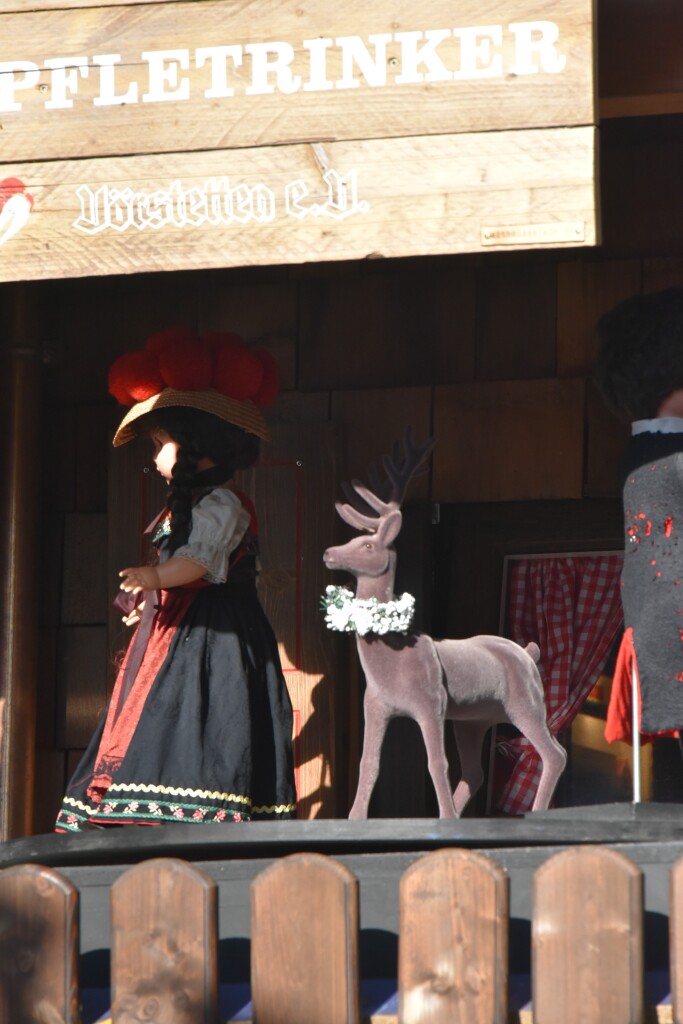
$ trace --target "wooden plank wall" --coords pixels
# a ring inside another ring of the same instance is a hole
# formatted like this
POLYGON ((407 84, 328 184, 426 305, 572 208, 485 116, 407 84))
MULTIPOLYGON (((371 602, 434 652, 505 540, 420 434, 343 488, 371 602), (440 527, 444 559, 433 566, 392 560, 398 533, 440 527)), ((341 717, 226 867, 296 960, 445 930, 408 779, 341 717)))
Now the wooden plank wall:
MULTIPOLYGON (((119 643, 109 611, 126 543, 135 547, 141 512, 131 497, 142 485, 120 451, 109 455, 109 435, 119 413, 106 396, 106 369, 117 354, 141 343, 148 332, 177 323, 243 332, 251 343, 269 346, 283 366, 283 395, 273 412, 274 452, 288 467, 315 462, 303 492, 311 517, 307 532, 301 654, 286 663, 297 679, 301 729, 317 711, 317 726, 308 730, 306 757, 310 762, 304 814, 345 816, 358 757, 360 687, 351 637, 334 638, 325 631, 317 605, 320 591, 333 578, 320 570, 323 548, 350 534, 334 517, 332 503, 343 479, 361 476, 410 422, 420 437, 434 430, 439 438, 431 473, 417 483, 410 495, 430 531, 431 501, 492 509, 514 502, 578 502, 585 511, 617 497, 616 462, 626 431, 604 409, 590 382, 597 350, 593 327, 599 314, 633 292, 683 284, 681 190, 683 166, 680 121, 661 117, 656 124, 614 122, 602 127, 604 244, 598 252, 501 254, 98 278, 34 285, 36 301, 49 302, 52 328, 45 371, 48 423, 44 447, 44 583, 39 602, 43 636, 36 831, 50 831, 64 780, 94 726, 111 684, 111 658, 119 643)), ((292 584, 294 539, 278 515, 277 482, 254 485, 273 565, 266 564, 267 602, 280 637, 291 636, 291 606, 282 598, 292 584)), ((407 779, 399 771, 389 803, 397 814, 423 813, 424 795, 406 799, 407 779)), ((590 514, 582 515, 574 532, 590 531, 590 514)), ((1 285, 0 300, 10 303, 13 285, 1 285)), ((425 586, 418 572, 405 590, 425 586)))

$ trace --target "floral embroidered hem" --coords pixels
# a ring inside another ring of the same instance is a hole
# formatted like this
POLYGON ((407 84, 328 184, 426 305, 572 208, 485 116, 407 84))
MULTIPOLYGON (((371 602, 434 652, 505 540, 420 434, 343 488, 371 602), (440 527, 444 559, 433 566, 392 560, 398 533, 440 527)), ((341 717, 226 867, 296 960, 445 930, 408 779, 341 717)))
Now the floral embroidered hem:
POLYGON ((66 796, 57 819, 55 832, 80 832, 92 825, 123 824, 162 824, 166 822, 196 824, 214 824, 259 820, 279 820, 292 817, 296 808, 296 804, 286 804, 275 806, 252 807, 249 798, 225 794, 203 794, 190 790, 177 790, 181 794, 194 797, 193 802, 181 802, 168 798, 149 799, 150 792, 164 787, 142 786, 125 786, 128 791, 138 789, 140 794, 148 793, 140 799, 137 793, 131 799, 131 792, 122 797, 113 792, 98 806, 91 806, 66 796), (210 801, 207 797, 226 796, 222 801, 210 801))

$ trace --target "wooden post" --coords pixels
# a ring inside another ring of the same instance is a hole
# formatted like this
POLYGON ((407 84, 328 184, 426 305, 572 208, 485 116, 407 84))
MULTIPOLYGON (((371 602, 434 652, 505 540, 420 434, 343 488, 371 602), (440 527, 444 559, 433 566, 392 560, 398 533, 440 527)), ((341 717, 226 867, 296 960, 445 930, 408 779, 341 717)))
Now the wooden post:
POLYGON ((400 890, 399 986, 399 1024, 444 1024, 455 1021, 466 1021, 470 1024, 506 1024, 508 1017, 508 880, 504 870, 487 857, 471 851, 451 849, 434 852, 422 857, 403 874, 400 890))
POLYGON ((350 870, 329 857, 313 853, 285 857, 260 873, 251 885, 251 969, 253 1016, 254 1024, 324 1024, 360 1024, 358 942, 358 882, 350 870))
POLYGON ((534 877, 532 923, 532 1002, 536 1024, 635 1024, 643 1022, 643 878, 641 870, 624 855, 611 849, 598 847, 576 847, 555 854, 537 870, 534 877))
POLYGON ((0 871, 0 1020, 7 1023, 25 1021, 66 1024, 78 1024, 78 894, 75 888, 55 871, 38 865, 21 865, 0 871))
POLYGON ((32 833, 35 756, 35 715, 38 640, 39 532, 39 500, 41 465, 41 341, 39 331, 40 304, 35 286, 24 284, 13 288, 14 301, 11 316, 0 337, 2 364, 0 372, 0 403, 4 409, 0 437, 4 464, 0 508, 2 591, 0 627, 0 655, 3 661, 0 676, 0 700, 4 700, 4 737, 0 742, 0 841, 32 833))
POLYGON ((673 1008, 673 1019, 678 1024, 682 1020, 683 1008, 683 857, 677 860, 671 869, 669 883, 669 923, 670 967, 671 989, 673 1008))
POLYGON ((215 882, 199 870, 182 860, 165 858, 151 860, 129 869, 113 884, 111 891, 112 930, 112 1018, 120 1024, 130 1024, 141 1020, 171 1024, 216 1024, 218 1008, 217 939, 217 890, 215 882))

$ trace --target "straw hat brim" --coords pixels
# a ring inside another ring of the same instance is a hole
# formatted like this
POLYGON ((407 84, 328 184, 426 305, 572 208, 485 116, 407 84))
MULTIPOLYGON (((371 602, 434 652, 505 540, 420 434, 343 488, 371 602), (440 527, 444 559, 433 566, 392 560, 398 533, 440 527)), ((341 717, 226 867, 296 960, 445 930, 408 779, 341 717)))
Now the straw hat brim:
POLYGON ((264 440, 270 440, 270 432, 265 420, 256 405, 248 400, 240 400, 228 397, 214 390, 190 391, 181 391, 166 387, 162 392, 132 406, 128 411, 117 428, 113 441, 113 446, 120 446, 135 438, 135 431, 132 424, 142 416, 156 409, 178 406, 198 409, 212 414, 264 440))

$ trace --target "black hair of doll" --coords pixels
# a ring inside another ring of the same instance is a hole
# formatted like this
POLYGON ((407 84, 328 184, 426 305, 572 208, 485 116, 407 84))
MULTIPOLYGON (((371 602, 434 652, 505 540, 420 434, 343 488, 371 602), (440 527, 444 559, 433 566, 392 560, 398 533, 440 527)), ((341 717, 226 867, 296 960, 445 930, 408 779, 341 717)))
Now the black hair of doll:
POLYGON ((171 513, 171 532, 168 542, 168 550, 172 553, 187 542, 191 523, 193 489, 199 460, 205 457, 211 459, 222 471, 225 480, 231 479, 236 470, 248 468, 258 460, 260 444, 258 437, 205 411, 187 407, 167 407, 150 412, 135 422, 136 434, 150 433, 161 428, 178 444, 177 457, 169 487, 169 506, 171 513))
POLYGON ((683 388, 683 288, 672 288, 661 291, 629 298, 601 317, 596 327, 601 344, 596 371, 597 382, 608 405, 622 418, 634 420, 655 418, 664 399, 674 391, 683 388))

